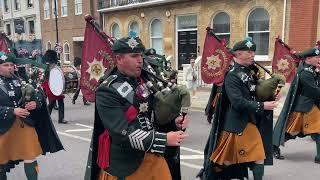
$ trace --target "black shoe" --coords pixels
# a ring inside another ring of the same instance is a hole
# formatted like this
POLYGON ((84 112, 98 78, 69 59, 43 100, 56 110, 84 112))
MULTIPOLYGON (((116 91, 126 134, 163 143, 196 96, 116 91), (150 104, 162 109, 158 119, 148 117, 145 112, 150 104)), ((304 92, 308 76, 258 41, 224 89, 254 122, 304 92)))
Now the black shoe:
POLYGON ((281 155, 281 152, 279 147, 275 146, 273 148, 273 154, 275 159, 284 160, 285 159, 283 155, 281 155))
POLYGON ((64 120, 59 120, 58 123, 63 124, 68 124, 68 121, 64 120))
POLYGON ((314 162, 318 164, 320 164, 320 158, 316 156, 314 162))
POLYGON ((86 106, 91 104, 88 102, 84 102, 84 106, 85 104, 86 106))
POLYGON ((212 122, 212 117, 207 117, 207 121, 210 125, 212 122))
POLYGON ((75 104, 75 100, 72 100, 72 104, 75 104))

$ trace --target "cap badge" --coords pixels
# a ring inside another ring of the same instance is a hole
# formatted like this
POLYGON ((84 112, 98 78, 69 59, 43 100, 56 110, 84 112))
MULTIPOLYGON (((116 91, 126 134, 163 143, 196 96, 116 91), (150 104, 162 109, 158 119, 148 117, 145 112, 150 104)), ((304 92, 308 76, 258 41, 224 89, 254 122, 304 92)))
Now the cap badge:
POLYGON ((246 44, 246 46, 250 49, 253 45, 254 44, 250 41, 247 41, 246 44))
POLYGON ((133 49, 137 47, 136 46, 139 44, 132 36, 128 41, 127 43, 129 47, 133 49))

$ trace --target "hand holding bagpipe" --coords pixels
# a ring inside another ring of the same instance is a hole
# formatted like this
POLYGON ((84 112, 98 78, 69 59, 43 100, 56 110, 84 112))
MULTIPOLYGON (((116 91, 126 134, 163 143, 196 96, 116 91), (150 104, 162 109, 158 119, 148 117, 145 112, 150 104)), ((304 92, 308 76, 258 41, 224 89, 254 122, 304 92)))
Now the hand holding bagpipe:
POLYGON ((185 131, 189 124, 189 120, 186 116, 188 112, 188 107, 182 107, 181 109, 180 116, 178 116, 175 120, 176 125, 179 131, 180 130, 185 131))
MULTIPOLYGON (((30 113, 29 111, 36 109, 36 103, 35 101, 31 101, 31 98, 34 97, 34 96, 36 92, 32 85, 21 80, 18 76, 13 73, 11 75, 20 81, 21 85, 22 85, 21 90, 21 99, 19 100, 19 104, 23 104, 22 105, 23 108, 16 108, 14 111, 14 112, 18 117, 22 118, 26 118, 30 113)), ((24 127, 24 123, 22 119, 21 120, 21 125, 19 125, 23 128, 24 127)))

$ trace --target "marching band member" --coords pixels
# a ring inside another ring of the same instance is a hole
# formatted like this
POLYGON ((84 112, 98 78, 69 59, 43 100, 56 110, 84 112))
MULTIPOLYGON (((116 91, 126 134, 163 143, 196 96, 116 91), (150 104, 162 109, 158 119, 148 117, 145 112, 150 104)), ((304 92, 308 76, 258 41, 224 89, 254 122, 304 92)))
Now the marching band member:
MULTIPOLYGON (((57 100, 58 103, 58 123, 66 124, 69 122, 64 119, 64 100, 65 96, 63 94, 59 96, 55 96, 51 91, 49 87, 49 74, 48 72, 45 78, 47 78, 46 79, 42 85, 43 89, 44 89, 49 101, 48 105, 48 109, 50 116, 57 100)), ((56 66, 57 66, 58 62, 58 60, 57 53, 53 50, 47 50, 43 57, 45 62, 49 64, 49 69, 51 69, 56 66)))
MULTIPOLYGON (((187 136, 183 131, 173 131, 166 133, 161 133, 155 130, 152 115, 152 102, 153 96, 145 85, 143 78, 145 75, 142 69, 144 46, 139 38, 129 37, 117 40, 114 44, 112 48, 115 58, 116 68, 111 70, 101 79, 101 83, 96 92, 96 110, 92 142, 89 154, 88 164, 85 179, 88 180, 125 180, 139 180, 143 179, 148 180, 170 180, 171 176, 168 166, 163 156, 166 146, 179 146, 187 136)), ((173 123, 177 126, 187 127, 187 121, 182 124, 182 118, 178 117, 173 123)))
POLYGON ((242 179, 249 176, 247 170, 249 166, 253 172, 254 180, 262 180, 264 173, 264 164, 266 157, 262 137, 266 134, 261 134, 258 128, 258 123, 263 116, 266 110, 273 110, 277 105, 276 101, 257 102, 255 88, 257 83, 252 76, 249 66, 253 64, 256 46, 254 42, 249 38, 239 42, 234 45, 233 50, 235 57, 235 62, 233 66, 225 76, 224 82, 222 88, 222 94, 218 101, 216 113, 214 120, 215 121, 205 148, 205 152, 204 169, 197 175, 203 179, 227 179, 238 178, 242 179))
POLYGON ((274 157, 277 159, 284 159, 284 156, 281 155, 279 146, 284 145, 287 140, 296 138, 297 137, 313 136, 313 138, 316 142, 316 154, 314 162, 320 164, 320 113, 319 106, 320 94, 319 73, 316 72, 316 68, 320 66, 320 50, 318 46, 314 48, 308 49, 301 53, 295 54, 299 57, 305 60, 299 66, 293 82, 292 82, 283 107, 276 124, 274 128, 273 140, 274 150, 274 157))
MULTIPOLYGON (((81 75, 81 59, 77 57, 74 60, 74 65, 76 69, 77 74, 80 79, 81 75)), ((72 104, 75 104, 75 102, 77 99, 79 95, 81 88, 80 90, 80 86, 79 86, 74 94, 72 101, 72 104)), ((84 96, 82 98, 84 106, 85 105, 90 105, 90 104, 86 99, 84 96)))
MULTIPOLYGON (((24 169, 28 180, 38 180, 38 166, 36 158, 40 155, 49 152, 53 153, 63 149, 63 147, 48 116, 39 116, 41 113, 44 106, 45 108, 45 101, 41 93, 26 85, 14 74, 14 64, 15 58, 12 56, 7 56, 1 52, 0 55, 0 180, 7 180, 6 174, 14 165, 20 161, 24 161, 24 169)), ((44 114, 48 114, 46 110, 44 114)))

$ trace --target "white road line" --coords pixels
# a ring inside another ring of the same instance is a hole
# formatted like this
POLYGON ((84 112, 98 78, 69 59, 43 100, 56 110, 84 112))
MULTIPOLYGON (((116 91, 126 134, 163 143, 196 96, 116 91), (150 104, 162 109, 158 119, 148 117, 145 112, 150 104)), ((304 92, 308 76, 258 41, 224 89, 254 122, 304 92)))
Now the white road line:
MULTIPOLYGON (((57 131, 58 134, 68 137, 77 139, 82 140, 88 142, 92 141, 90 140, 92 139, 81 137, 82 136, 73 135, 68 133, 57 131)), ((183 161, 181 161, 180 164, 190 168, 197 169, 199 170, 203 167, 201 166, 189 163, 187 163, 183 161)), ((196 153, 200 154, 203 152, 196 150, 195 150, 188 148, 184 147, 180 147, 181 149, 192 152, 196 152, 196 153)), ((201 156, 199 155, 193 155, 196 156, 201 156)), ((181 156, 183 156, 182 154, 181 156)), ((192 154, 191 156, 193 156, 192 154)))
POLYGON ((180 161, 180 164, 190 168, 197 169, 199 170, 203 167, 201 166, 189 163, 183 162, 185 161, 180 161))
POLYGON ((88 128, 93 129, 93 126, 86 125, 78 123, 75 124, 75 125, 84 127, 88 128))
POLYGON ((90 140, 92 139, 84 138, 79 136, 66 133, 58 131, 57 132, 58 134, 73 138, 81 140, 88 142, 92 141, 90 140))
POLYGON ((180 159, 183 160, 192 160, 199 159, 203 160, 204 156, 202 155, 180 155, 180 159))
POLYGON ((181 150, 189 151, 190 152, 197 153, 203 155, 203 151, 195 150, 190 148, 184 147, 180 147, 181 150))
POLYGON ((70 130, 65 130, 65 132, 83 132, 92 131, 92 129, 68 129, 70 130))

